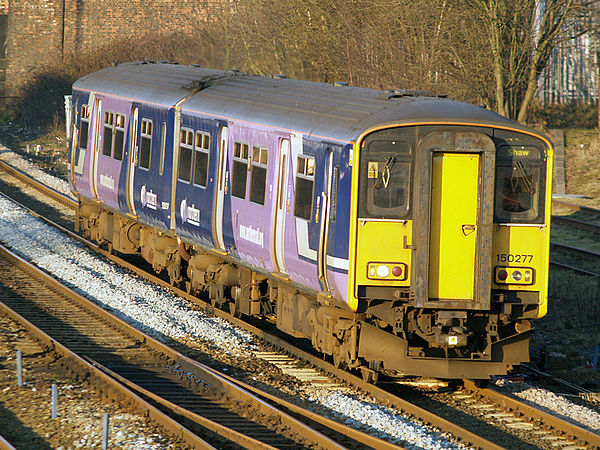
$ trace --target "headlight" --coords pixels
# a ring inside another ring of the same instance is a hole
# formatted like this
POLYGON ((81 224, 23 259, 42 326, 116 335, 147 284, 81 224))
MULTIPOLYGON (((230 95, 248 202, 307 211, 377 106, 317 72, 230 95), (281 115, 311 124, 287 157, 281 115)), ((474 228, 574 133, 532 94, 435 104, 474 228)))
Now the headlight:
POLYGON ((385 278, 389 276, 390 272, 389 268, 385 265, 379 265, 376 270, 376 273, 379 278, 385 278))
POLYGON ((495 284, 506 284, 529 285, 534 284, 534 269, 527 267, 495 267, 495 284))
POLYGON ((395 262, 394 263, 380 262, 370 262, 367 266, 367 275, 369 279, 376 279, 394 281, 404 281, 407 277, 407 264, 395 262))

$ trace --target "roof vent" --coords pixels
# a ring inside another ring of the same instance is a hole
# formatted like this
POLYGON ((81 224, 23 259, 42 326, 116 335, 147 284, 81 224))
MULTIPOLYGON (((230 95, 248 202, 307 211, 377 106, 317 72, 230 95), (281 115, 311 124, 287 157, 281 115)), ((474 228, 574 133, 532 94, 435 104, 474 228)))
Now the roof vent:
POLYGON ((344 87, 349 86, 349 82, 337 81, 332 84, 336 87, 344 87))
POLYGON ((408 97, 424 97, 445 98, 448 96, 444 94, 435 94, 429 91, 423 90, 393 89, 395 90, 387 90, 383 91, 381 97, 385 99, 390 99, 408 97))

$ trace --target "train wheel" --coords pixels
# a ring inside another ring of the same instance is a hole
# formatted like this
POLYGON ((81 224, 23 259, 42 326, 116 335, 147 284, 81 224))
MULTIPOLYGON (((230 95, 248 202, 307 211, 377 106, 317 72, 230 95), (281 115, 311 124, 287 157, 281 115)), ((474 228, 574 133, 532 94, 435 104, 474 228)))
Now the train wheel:
POLYGON ((379 373, 376 371, 370 368, 364 366, 360 366, 361 373, 363 381, 370 384, 377 384, 379 373))
POLYGON ((242 314, 238 306, 235 301, 231 301, 227 304, 229 304, 229 310, 231 315, 237 318, 241 318, 242 314))
POLYGON ((341 369, 345 369, 346 367, 346 358, 345 353, 343 349, 343 345, 342 345, 337 344, 333 350, 333 363, 336 368, 341 369))

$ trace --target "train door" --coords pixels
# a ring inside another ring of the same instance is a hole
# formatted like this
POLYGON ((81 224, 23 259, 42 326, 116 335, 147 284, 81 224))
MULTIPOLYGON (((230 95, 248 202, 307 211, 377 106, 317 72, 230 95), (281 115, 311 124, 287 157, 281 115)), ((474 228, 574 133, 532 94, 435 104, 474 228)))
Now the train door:
POLYGON ((287 197, 289 169, 289 163, 290 143, 289 139, 279 139, 279 175, 277 179, 277 188, 276 193, 277 197, 275 203, 276 207, 275 211, 274 230, 273 237, 274 261, 276 265, 276 270, 282 274, 286 274, 284 255, 285 227, 287 197))
POLYGON ((432 132, 424 136, 417 151, 415 174, 415 200, 414 221, 412 246, 418 250, 413 254, 412 286, 414 290, 416 307, 487 310, 490 306, 491 284, 491 265, 495 153, 495 144, 486 134, 474 132, 454 130, 432 132))
POLYGON ((330 292, 330 288, 327 276, 327 248, 329 232, 329 227, 331 200, 331 191, 333 175, 333 151, 328 148, 325 170, 325 190, 321 194, 321 221, 318 256, 318 276, 323 291, 330 292))
POLYGON ((102 99, 96 99, 95 102, 94 113, 95 111, 95 124, 93 142, 92 172, 91 170, 92 176, 91 182, 93 195, 95 199, 99 199, 97 186, 98 172, 98 160, 101 146, 100 137, 100 131, 102 128, 102 99))
POLYGON ((127 204, 131 215, 135 216, 136 212, 134 202, 134 184, 135 168, 138 151, 137 137, 138 125, 138 107, 134 107, 131 115, 130 134, 130 140, 129 159, 127 181, 127 204))
POLYGON ((480 155, 473 153, 455 153, 433 152, 431 189, 430 222, 429 274, 428 293, 429 299, 451 299, 465 301, 474 301, 477 231, 478 227, 479 171, 480 155))
POLYGON ((220 140, 218 150, 217 182, 213 210, 213 221, 212 225, 213 229, 213 241, 217 250, 224 252, 226 251, 223 235, 223 211, 224 199, 226 192, 226 186, 228 143, 228 126, 222 126, 220 132, 220 140))
POLYGON ((71 128, 72 132, 71 139, 71 145, 68 158, 68 162, 69 180, 70 184, 74 189, 75 185, 75 164, 79 140, 79 129, 81 125, 78 120, 79 116, 79 93, 75 96, 72 96, 72 102, 71 128))

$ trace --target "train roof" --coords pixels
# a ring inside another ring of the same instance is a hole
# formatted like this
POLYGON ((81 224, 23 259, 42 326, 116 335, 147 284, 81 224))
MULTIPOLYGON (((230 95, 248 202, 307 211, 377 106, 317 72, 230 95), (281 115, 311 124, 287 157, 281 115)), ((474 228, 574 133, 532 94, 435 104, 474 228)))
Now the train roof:
POLYGON ((278 77, 269 77, 174 64, 135 62, 115 65, 85 76, 74 83, 74 90, 87 90, 170 107, 193 93, 182 105, 182 111, 205 114, 239 123, 249 123, 262 127, 280 129, 328 140, 352 142, 367 130, 393 124, 414 123, 464 123, 506 127, 539 134, 482 107, 413 91, 386 91, 289 79, 278 77))

